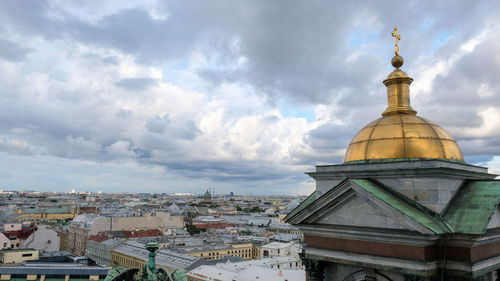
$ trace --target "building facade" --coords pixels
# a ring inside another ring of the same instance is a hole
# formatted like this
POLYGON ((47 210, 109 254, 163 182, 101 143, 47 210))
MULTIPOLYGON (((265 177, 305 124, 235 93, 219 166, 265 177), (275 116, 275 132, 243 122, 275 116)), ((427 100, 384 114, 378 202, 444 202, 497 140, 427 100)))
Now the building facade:
POLYGON ((103 266, 110 267, 111 265, 111 251, 123 242, 121 239, 109 239, 102 241, 88 240, 87 244, 86 255, 93 260, 98 264, 103 266))
POLYGON ((7 236, 0 232, 0 249, 11 248, 11 241, 7 236))
POLYGON ((184 227, 184 221, 182 216, 172 216, 168 213, 161 212, 157 212, 153 215, 149 214, 144 216, 134 216, 114 217, 97 215, 88 213, 77 216, 72 222, 68 230, 68 248, 70 252, 79 255, 84 255, 86 251, 87 243, 88 238, 101 232, 114 231, 142 230, 153 229, 158 229, 163 232, 167 229, 178 229, 184 227))
POLYGON ((205 260, 217 260, 229 257, 240 257, 244 260, 249 260, 253 258, 253 247, 252 243, 224 243, 226 244, 213 245, 209 245, 190 247, 185 247, 181 249, 190 255, 194 256, 199 257, 205 260))
POLYGON ((75 217, 77 212, 76 211, 76 207, 71 206, 67 205, 61 205, 63 206, 43 207, 36 206, 30 207, 17 208, 17 215, 16 220, 19 221, 29 220, 32 221, 45 221, 60 220, 71 219, 75 217))
POLYGON ((20 263, 24 261, 34 260, 38 260, 39 251, 34 249, 3 249, 0 253, 0 262, 4 264, 20 263))
POLYGON ((60 239, 58 236, 56 231, 48 228, 44 225, 39 225, 37 229, 24 241, 24 247, 28 248, 32 248, 41 251, 52 252, 60 250, 60 239))
POLYGON ((307 280, 325 280, 434 281, 497 280, 497 271, 500 267, 500 182, 493 179, 498 175, 490 174, 486 168, 465 163, 460 149, 452 137, 440 126, 416 115, 416 111, 410 106, 409 96, 412 79, 400 69, 404 60, 397 54, 391 61, 396 69, 383 81, 387 88, 388 106, 380 118, 370 123, 358 132, 347 149, 343 164, 316 166, 316 171, 308 173, 316 182, 316 191, 304 201, 286 217, 286 221, 299 227, 304 235, 305 246, 302 256, 307 272, 307 280))

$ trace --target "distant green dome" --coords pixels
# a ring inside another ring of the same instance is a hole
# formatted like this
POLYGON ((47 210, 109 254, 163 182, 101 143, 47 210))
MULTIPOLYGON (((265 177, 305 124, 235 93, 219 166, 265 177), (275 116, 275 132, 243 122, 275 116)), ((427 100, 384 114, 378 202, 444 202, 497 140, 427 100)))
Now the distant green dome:
POLYGON ((204 199, 211 199, 212 197, 212 196, 208 190, 207 190, 203 196, 204 199))

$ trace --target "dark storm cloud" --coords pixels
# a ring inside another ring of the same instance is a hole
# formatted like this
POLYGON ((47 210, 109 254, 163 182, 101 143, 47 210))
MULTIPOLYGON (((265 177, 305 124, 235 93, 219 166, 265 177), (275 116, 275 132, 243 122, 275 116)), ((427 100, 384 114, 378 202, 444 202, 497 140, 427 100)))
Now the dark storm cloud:
POLYGON ((145 90, 158 84, 158 80, 157 79, 147 78, 126 78, 113 83, 117 86, 125 89, 131 91, 136 91, 145 90))

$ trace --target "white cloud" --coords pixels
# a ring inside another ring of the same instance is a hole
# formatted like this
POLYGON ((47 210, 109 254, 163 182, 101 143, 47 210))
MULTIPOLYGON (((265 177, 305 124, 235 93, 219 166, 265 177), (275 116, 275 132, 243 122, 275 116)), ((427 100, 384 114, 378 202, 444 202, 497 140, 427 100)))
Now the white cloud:
MULTIPOLYGON (((385 105, 385 89, 381 82, 391 70, 389 63, 394 43, 389 35, 393 24, 387 17, 388 9, 383 4, 367 2, 357 5, 324 1, 316 7, 252 1, 234 2, 223 1, 169 4, 153 1, 88 1, 81 3, 61 1, 39 2, 35 8, 16 1, 5 1, 0 12, 0 27, 8 31, 1 53, 16 55, 14 59, 0 56, 0 149, 14 165, 7 170, 15 174, 24 163, 41 161, 46 167, 32 173, 26 182, 7 180, 3 184, 35 185, 61 188, 80 186, 106 191, 106 186, 135 190, 170 188, 186 186, 193 189, 210 184, 224 190, 248 193, 303 193, 312 190, 312 182, 302 172, 317 163, 341 162, 347 145, 357 130, 380 115, 385 105), (281 109, 283 104, 300 109, 314 110, 314 120, 289 116, 281 109), (49 179, 62 173, 60 181, 49 179)), ((484 52, 498 54, 498 24, 477 6, 443 7, 437 4, 398 3, 401 19, 405 19, 403 51, 410 76, 415 77, 411 99, 424 116, 448 123, 469 156, 495 156, 500 126, 498 107, 494 100, 500 88, 490 80, 476 81, 470 69, 479 58, 485 64, 500 65, 500 58, 484 59, 484 52), (454 104, 442 102, 443 91, 454 104), (471 31, 478 27, 486 27, 479 35, 471 31), (419 30, 410 28, 424 24, 429 28, 419 30), (469 96, 461 92, 461 87, 471 91, 469 96), (463 76, 472 78, 462 86, 463 76), (457 110, 467 115, 463 117, 457 116, 457 110), (436 49, 429 50, 437 40, 436 49)), ((491 72, 498 77, 499 68, 491 67, 491 72)))

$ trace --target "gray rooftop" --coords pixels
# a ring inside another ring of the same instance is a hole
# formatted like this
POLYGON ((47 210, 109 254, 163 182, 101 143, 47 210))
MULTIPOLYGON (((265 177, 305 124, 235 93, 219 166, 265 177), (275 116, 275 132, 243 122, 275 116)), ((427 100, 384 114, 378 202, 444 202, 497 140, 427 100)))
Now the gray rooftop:
POLYGON ((60 268, 38 267, 32 267, 19 266, 15 267, 0 267, 0 274, 22 274, 39 275, 43 274, 58 275, 107 275, 109 269, 101 267, 68 267, 60 268))

